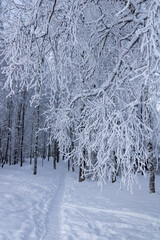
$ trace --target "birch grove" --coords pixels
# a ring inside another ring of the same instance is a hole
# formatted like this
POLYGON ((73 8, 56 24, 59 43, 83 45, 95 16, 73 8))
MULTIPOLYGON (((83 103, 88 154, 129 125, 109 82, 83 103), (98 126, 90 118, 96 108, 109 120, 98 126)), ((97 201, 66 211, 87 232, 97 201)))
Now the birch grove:
MULTIPOLYGON (((130 0, 126 1, 87 0, 63 0, 58 1, 40 0, 17 0, 2 1, 2 12, 1 17, 3 24, 1 31, 2 57, 2 68, 6 79, 4 87, 8 93, 8 101, 12 100, 16 91, 21 92, 28 91, 32 105, 35 109, 34 127, 35 131, 34 154, 34 175, 37 171, 37 159, 40 154, 38 150, 40 132, 41 128, 47 133, 48 145, 44 145, 48 152, 48 160, 51 153, 50 145, 53 145, 54 167, 56 169, 56 163, 60 157, 68 161, 68 170, 72 164, 72 171, 75 166, 79 166, 79 181, 83 180, 87 177, 97 181, 101 186, 108 180, 114 182, 119 175, 121 185, 132 191, 135 182, 139 173, 150 174, 150 193, 155 192, 154 182, 156 169, 160 166, 158 158, 159 152, 159 116, 158 105, 159 101, 160 67, 160 0, 130 0), (40 111, 46 117, 40 128, 40 111)), ((25 113, 23 106, 21 125, 23 130, 25 113)), ((33 140, 33 123, 30 128, 32 142, 33 140)), ((21 152, 23 143, 23 131, 22 129, 21 152)), ((30 147, 32 153, 33 149, 32 143, 30 147)))

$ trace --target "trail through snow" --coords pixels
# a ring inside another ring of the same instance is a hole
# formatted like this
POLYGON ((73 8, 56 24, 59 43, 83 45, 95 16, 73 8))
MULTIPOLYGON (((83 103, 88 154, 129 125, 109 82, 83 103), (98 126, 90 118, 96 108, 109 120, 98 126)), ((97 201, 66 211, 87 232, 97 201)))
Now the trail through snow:
POLYGON ((77 176, 78 172, 72 173, 67 171, 67 165, 62 162, 57 165, 57 171, 53 170, 52 161, 48 162, 44 161, 44 167, 41 167, 41 161, 39 160, 37 176, 32 175, 33 167, 26 162, 23 168, 16 166, 6 166, 0 171, 0 240, 129 240, 160 240, 160 176, 156 177, 157 182, 156 185, 157 192, 151 196, 148 192, 148 180, 141 176, 140 177, 141 191, 136 186, 134 195, 132 195, 125 190, 119 192, 119 182, 113 184, 109 183, 105 186, 102 193, 96 183, 86 180, 82 183, 78 183, 77 176))
POLYGON ((50 240, 63 240, 61 237, 61 209, 64 191, 65 185, 65 176, 66 172, 65 165, 59 164, 58 163, 57 170, 59 174, 56 177, 57 188, 55 194, 52 199, 50 207, 47 218, 46 219, 47 232, 45 238, 43 239, 50 240))

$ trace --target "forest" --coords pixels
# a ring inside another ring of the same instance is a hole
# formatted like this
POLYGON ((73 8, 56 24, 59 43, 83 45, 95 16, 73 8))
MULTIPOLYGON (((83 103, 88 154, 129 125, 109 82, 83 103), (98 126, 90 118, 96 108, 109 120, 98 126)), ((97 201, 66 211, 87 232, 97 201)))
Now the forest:
POLYGON ((155 178, 160 172, 160 72, 160 0, 40 0, 0 0, 0 60, 1 64, 0 81, 0 164, 3 169, 8 165, 18 165, 22 167, 27 158, 33 167, 33 175, 38 173, 37 161, 53 161, 52 168, 56 169, 58 161, 64 160, 68 167, 68 171, 74 171, 78 166, 79 172, 77 178, 82 183, 86 178, 97 182, 102 187, 108 181, 115 182, 118 177, 121 185, 132 191, 134 185, 137 181, 138 175, 149 175, 149 193, 155 193, 155 178))

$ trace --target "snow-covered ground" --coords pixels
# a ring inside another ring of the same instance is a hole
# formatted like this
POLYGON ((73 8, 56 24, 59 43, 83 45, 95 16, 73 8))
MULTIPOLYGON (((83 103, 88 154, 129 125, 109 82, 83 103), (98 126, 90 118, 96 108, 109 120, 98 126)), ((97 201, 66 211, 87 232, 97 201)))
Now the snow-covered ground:
POLYGON ((97 184, 88 180, 78 184, 77 177, 77 173, 67 172, 67 166, 63 163, 58 163, 56 171, 52 169, 52 161, 49 162, 45 161, 43 169, 39 161, 38 171, 38 175, 34 177, 32 166, 25 162, 23 169, 18 166, 5 166, 0 171, 0 240, 129 240, 160 240, 160 176, 156 177, 156 194, 148 194, 148 180, 141 176, 140 177, 141 190, 136 187, 133 196, 125 190, 119 191, 119 183, 108 183, 101 192, 97 184))

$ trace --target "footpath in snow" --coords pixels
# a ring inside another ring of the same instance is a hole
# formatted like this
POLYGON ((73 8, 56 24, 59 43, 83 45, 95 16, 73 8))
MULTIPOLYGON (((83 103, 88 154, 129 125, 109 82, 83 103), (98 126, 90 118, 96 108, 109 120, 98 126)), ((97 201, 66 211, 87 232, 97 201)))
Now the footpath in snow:
POLYGON ((18 166, 4 166, 4 169, 0 169, 0 240, 129 240, 160 240, 160 176, 156 177, 156 194, 148 194, 148 180, 141 176, 140 177, 141 190, 136 186, 133 196, 125 190, 119 191, 119 183, 108 183, 101 192, 97 184, 88 180, 78 184, 77 177, 77 173, 67 172, 67 164, 62 162, 57 165, 57 170, 53 170, 52 165, 52 161, 48 162, 44 161, 44 167, 41 167, 41 162, 39 159, 38 173, 37 177, 33 175, 33 167, 26 162, 22 168, 18 166))

